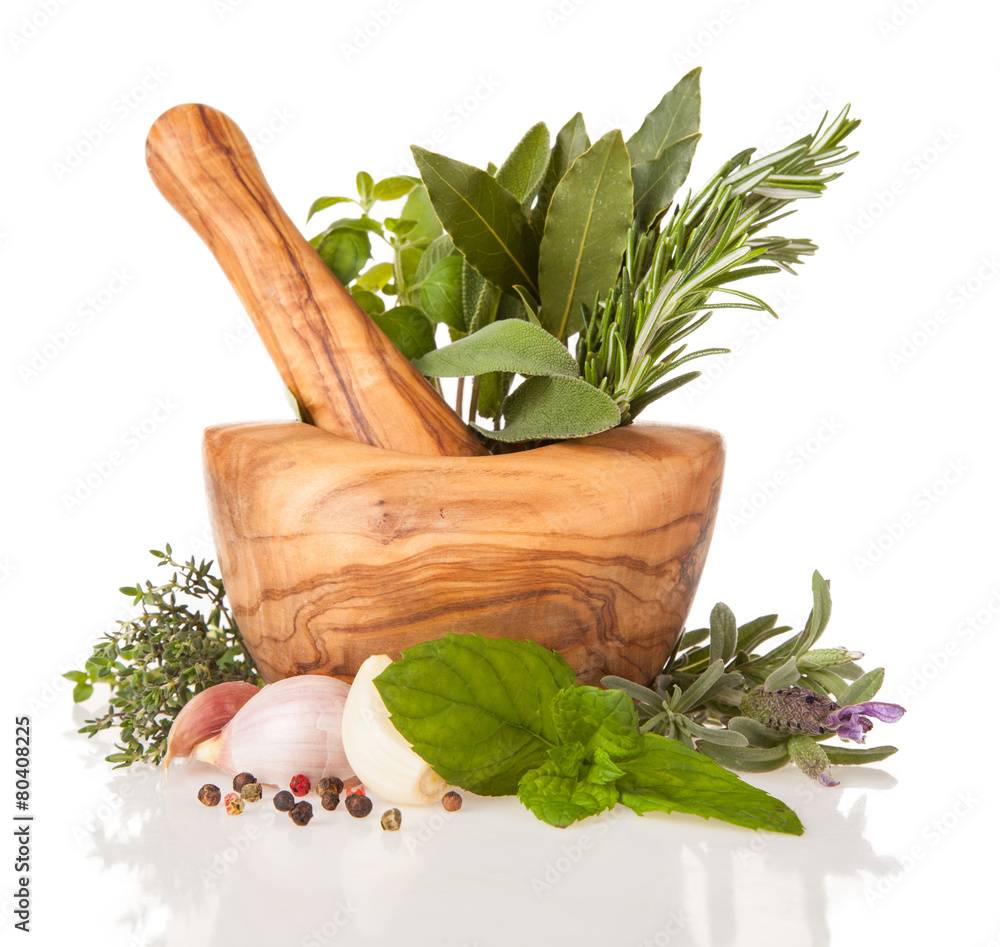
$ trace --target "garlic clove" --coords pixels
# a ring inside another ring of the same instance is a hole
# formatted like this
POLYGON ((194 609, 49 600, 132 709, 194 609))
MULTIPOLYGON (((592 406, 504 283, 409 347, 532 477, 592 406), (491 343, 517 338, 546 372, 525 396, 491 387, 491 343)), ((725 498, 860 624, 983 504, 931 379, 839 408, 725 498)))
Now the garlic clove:
POLYGON ((165 773, 169 770, 169 764, 173 759, 190 757, 195 747, 219 733, 244 704, 260 692, 261 688, 248 682, 234 681, 212 686, 194 695, 179 712, 171 725, 168 733, 167 750, 163 764, 165 773))
POLYGON ((346 702, 343 719, 343 745, 353 770, 368 789, 388 801, 399 804, 422 804, 437 801, 449 787, 447 783, 416 753, 391 722, 390 715, 373 681, 392 661, 387 655, 370 656, 358 670, 346 702))
POLYGON ((293 776, 303 774, 315 785, 323 776, 336 776, 345 779, 353 774, 342 744, 342 719, 350 685, 331 677, 316 675, 304 675, 281 680, 264 687, 243 706, 220 732, 192 749, 191 758, 211 763, 228 772, 252 772, 260 783, 286 787, 293 776))

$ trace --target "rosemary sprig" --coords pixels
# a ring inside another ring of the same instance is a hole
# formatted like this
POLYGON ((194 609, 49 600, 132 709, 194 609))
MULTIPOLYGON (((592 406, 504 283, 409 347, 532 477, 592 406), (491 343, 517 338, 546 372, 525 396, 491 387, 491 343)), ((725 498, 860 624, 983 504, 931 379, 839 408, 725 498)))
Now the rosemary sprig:
POLYGON ((829 170, 854 158, 842 142, 861 122, 847 118, 849 105, 828 125, 825 115, 816 132, 773 154, 751 161, 753 149, 744 150, 725 163, 704 187, 675 207, 665 225, 644 231, 636 221, 630 233, 624 263, 617 282, 606 301, 598 300, 585 317, 585 327, 578 338, 577 360, 585 380, 614 397, 626 423, 656 399, 699 376, 699 371, 670 376, 681 366, 697 358, 730 351, 719 347, 688 352, 681 340, 704 324, 712 314, 708 301, 718 292, 736 300, 712 303, 711 309, 742 308, 776 313, 763 299, 729 285, 755 275, 791 269, 817 249, 811 240, 753 236, 793 211, 784 209, 798 198, 818 197, 840 173, 829 170))
POLYGON ((96 683, 110 685, 108 712, 86 722, 79 732, 90 735, 120 726, 120 742, 106 759, 119 767, 140 761, 158 763, 165 755, 168 730, 177 713, 192 696, 209 687, 229 680, 246 680, 258 685, 262 683, 226 602, 222 581, 211 573, 212 562, 175 562, 169 543, 161 550, 150 550, 160 566, 173 567, 176 571, 163 584, 141 583, 120 590, 143 609, 139 617, 119 622, 120 630, 107 634, 97 643, 83 670, 67 672, 64 676, 75 682, 74 701, 89 699, 96 683))

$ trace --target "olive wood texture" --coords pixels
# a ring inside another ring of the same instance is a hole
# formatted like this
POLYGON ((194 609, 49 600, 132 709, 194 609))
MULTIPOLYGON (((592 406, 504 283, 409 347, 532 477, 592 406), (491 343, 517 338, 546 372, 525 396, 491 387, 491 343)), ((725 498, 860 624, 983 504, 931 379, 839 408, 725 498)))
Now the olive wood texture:
POLYGON ((397 656, 402 648, 452 632, 531 638, 562 653, 583 683, 595 683, 608 673, 647 683, 661 670, 682 629, 704 565, 718 505, 724 462, 722 435, 699 428, 640 424, 518 453, 482 457, 438 458, 381 450, 336 437, 303 423, 240 423, 207 429, 204 440, 205 477, 212 526, 226 591, 244 640, 266 682, 298 674, 325 673, 350 679, 370 654, 397 656))
POLYGON ((246 138, 233 121, 219 111, 203 105, 185 104, 170 109, 154 122, 146 142, 147 165, 157 188, 208 245, 245 307, 284 382, 322 430, 365 444, 410 453, 446 456, 483 456, 489 451, 363 311, 289 219, 268 186, 246 138))

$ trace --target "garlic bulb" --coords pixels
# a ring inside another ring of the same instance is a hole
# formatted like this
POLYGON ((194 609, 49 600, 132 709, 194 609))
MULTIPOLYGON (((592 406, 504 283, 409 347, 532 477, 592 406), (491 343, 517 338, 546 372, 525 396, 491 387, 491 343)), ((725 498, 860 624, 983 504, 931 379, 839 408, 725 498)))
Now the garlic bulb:
POLYGON ((427 803, 439 800, 449 786, 424 760, 417 755, 391 722, 388 711, 373 681, 392 662, 387 655, 370 656, 358 670, 348 696, 343 715, 343 746, 354 772, 368 789, 388 801, 399 804, 427 803))
POLYGON ((168 733, 167 750, 164 761, 164 770, 168 771, 171 759, 189 757, 194 747, 219 733, 235 715, 241 707, 260 691, 259 687, 248 682, 225 682, 205 689, 190 699, 179 712, 171 725, 168 733))
POLYGON ((342 717, 350 685, 331 677, 316 675, 303 675, 278 681, 263 688, 240 708, 225 727, 215 736, 191 748, 190 758, 209 762, 231 773, 252 772, 260 783, 285 787, 294 775, 306 775, 313 785, 325 776, 348 777, 353 774, 344 751, 341 734, 342 717))

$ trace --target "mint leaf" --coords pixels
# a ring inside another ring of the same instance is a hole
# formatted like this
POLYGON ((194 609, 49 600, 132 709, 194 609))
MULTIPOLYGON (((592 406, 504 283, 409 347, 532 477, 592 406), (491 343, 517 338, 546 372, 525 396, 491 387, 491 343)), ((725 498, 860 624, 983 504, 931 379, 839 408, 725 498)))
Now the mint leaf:
POLYGON ((586 775, 564 776, 558 762, 549 761, 523 775, 518 787, 518 798, 538 819, 558 827, 565 827, 579 820, 613 807, 618 800, 618 791, 613 784, 604 784, 587 780, 586 775))
POLYGON ((617 783, 621 802, 640 815, 650 811, 678 811, 721 820, 750 828, 800 835, 804 830, 795 813, 779 800, 748 784, 701 753, 691 750, 678 741, 655 734, 642 734, 643 754, 619 764, 626 774, 617 783))
POLYGON ((625 691, 589 686, 578 686, 560 691, 552 698, 551 712, 558 736, 565 743, 578 742, 587 750, 601 750, 613 761, 627 758, 641 753, 641 740, 638 731, 638 718, 632 698, 625 691))
POLYGON ((390 713, 393 724, 417 753, 450 783, 482 795, 516 794, 519 780, 530 769, 548 761, 547 750, 561 743, 549 710, 550 699, 562 688, 575 686, 575 676, 564 658, 532 641, 488 639, 478 635, 447 634, 444 638, 407 648, 374 682, 390 713))

